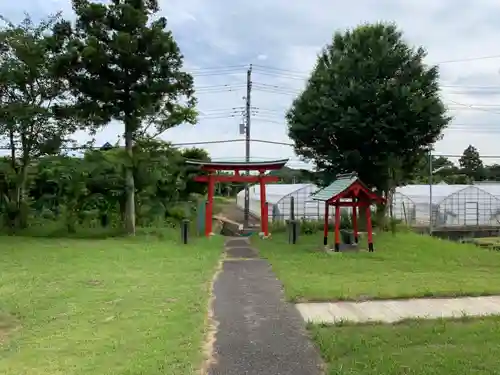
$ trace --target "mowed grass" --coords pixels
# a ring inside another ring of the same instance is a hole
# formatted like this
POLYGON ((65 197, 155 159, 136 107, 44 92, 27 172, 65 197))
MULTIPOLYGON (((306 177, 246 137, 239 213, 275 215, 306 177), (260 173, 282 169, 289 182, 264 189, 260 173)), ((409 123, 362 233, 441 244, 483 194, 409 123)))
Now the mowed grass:
POLYGON ((289 245, 285 235, 273 235, 272 239, 258 241, 256 245, 271 264, 273 269, 284 286, 287 297, 293 301, 351 300, 443 296, 468 296, 500 294, 500 253, 480 248, 472 244, 461 244, 417 234, 404 232, 395 234, 381 233, 374 236, 375 252, 371 253, 364 251, 353 253, 327 253, 317 250, 322 248, 322 233, 300 237, 297 245, 289 245))
POLYGON ((0 374, 16 375, 131 374, 170 374, 181 375, 194 373, 203 361, 203 345, 208 298, 209 283, 215 272, 222 247, 221 238, 201 239, 189 245, 181 245, 174 241, 140 237, 132 239, 84 240, 33 239, 18 237, 0 237, 0 374))
POLYGON ((415 375, 500 374, 498 359, 500 355, 500 317, 489 317, 481 319, 410 321, 394 325, 336 326, 310 326, 314 340, 318 345, 328 367, 328 375, 415 375))

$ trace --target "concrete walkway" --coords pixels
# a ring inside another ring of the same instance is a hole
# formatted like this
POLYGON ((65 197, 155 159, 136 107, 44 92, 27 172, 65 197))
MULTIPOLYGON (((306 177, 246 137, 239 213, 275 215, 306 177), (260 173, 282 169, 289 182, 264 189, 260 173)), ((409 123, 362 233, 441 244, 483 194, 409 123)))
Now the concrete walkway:
POLYGON ((486 297, 475 297, 440 299, 381 300, 377 301, 321 303, 304 303, 295 305, 305 321, 316 323, 336 323, 344 321, 349 321, 358 323, 374 321, 390 323, 412 318, 426 318, 430 319, 472 316, 500 315, 500 296, 490 296, 486 297))
POLYGON ((259 259, 257 251, 250 247, 247 239, 241 238, 228 239, 226 246, 226 259, 214 285, 213 319, 217 330, 213 347, 213 357, 208 367, 208 374, 213 375, 318 375, 322 373, 322 363, 319 354, 307 337, 303 320, 294 306, 284 301, 281 286, 265 260, 259 259))

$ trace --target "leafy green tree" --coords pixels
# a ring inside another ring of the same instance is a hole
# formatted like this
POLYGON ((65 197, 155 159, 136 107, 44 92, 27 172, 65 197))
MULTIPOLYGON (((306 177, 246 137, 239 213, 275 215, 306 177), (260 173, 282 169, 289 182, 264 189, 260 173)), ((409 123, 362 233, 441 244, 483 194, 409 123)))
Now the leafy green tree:
POLYGON ((463 155, 459 158, 459 163, 465 174, 476 180, 482 180, 485 175, 485 171, 484 166, 479 153, 477 149, 474 146, 470 145, 464 150, 463 155))
MULTIPOLYGON (((432 156, 432 171, 433 183, 438 183, 442 181, 446 181, 446 177, 452 175, 459 173, 458 169, 450 160, 445 157, 441 156, 432 156)), ((407 183, 421 184, 425 184, 429 183, 430 168, 429 161, 429 154, 425 155, 422 155, 412 174, 407 183)))
POLYGON ((493 165, 485 166, 485 178, 492 181, 500 181, 500 165, 498 164, 491 164, 493 165))
POLYGON ((423 48, 413 49, 404 40, 402 34, 393 24, 378 24, 360 26, 350 31, 335 33, 332 42, 323 49, 304 91, 293 103, 287 114, 290 136, 295 143, 296 153, 314 161, 320 171, 331 178, 338 173, 356 171, 362 180, 370 186, 387 193, 397 184, 408 179, 417 166, 423 154, 427 153, 450 121, 439 95, 437 66, 427 66, 422 62, 426 54, 423 48))
POLYGON ((56 29, 59 34, 69 39, 68 53, 60 62, 59 73, 70 80, 74 95, 79 99, 75 108, 80 119, 86 119, 94 125, 108 124, 112 119, 124 122, 125 147, 128 159, 125 166, 126 202, 126 212, 125 227, 129 234, 135 234, 135 189, 133 169, 133 147, 136 136, 143 136, 152 127, 158 133, 184 122, 194 123, 196 119, 193 79, 190 75, 182 71, 183 57, 171 32, 166 30, 167 18, 155 16, 159 9, 157 0, 113 0, 109 3, 93 2, 86 0, 73 0, 73 8, 78 18, 74 29, 67 21, 57 25, 56 29))
POLYGON ((280 183, 287 184, 302 183, 306 183, 311 182, 312 179, 309 171, 301 169, 296 169, 288 168, 286 166, 279 170, 269 172, 269 176, 270 175, 276 176, 280 178, 280 183))
POLYGON ((207 191, 207 184, 194 181, 194 177, 201 174, 198 167, 185 164, 185 160, 189 159, 194 160, 199 160, 210 161, 210 158, 206 150, 198 148, 192 147, 193 148, 188 148, 181 151, 182 160, 179 161, 183 164, 179 167, 183 172, 182 178, 185 184, 182 192, 181 190, 181 195, 182 199, 186 199, 192 193, 204 195, 207 191))
POLYGON ((61 54, 62 44, 51 30, 53 25, 59 20, 59 15, 51 16, 37 24, 27 15, 21 23, 16 25, 3 18, 4 25, 0 28, 0 133, 7 142, 10 152, 10 159, 12 170, 15 175, 15 187, 8 193, 9 206, 17 225, 26 226, 26 217, 20 213, 26 197, 28 169, 31 161, 44 155, 56 153, 68 137, 77 130, 76 124, 70 119, 57 119, 55 115, 57 102, 66 102, 70 101, 68 81, 54 77, 54 69, 61 54))

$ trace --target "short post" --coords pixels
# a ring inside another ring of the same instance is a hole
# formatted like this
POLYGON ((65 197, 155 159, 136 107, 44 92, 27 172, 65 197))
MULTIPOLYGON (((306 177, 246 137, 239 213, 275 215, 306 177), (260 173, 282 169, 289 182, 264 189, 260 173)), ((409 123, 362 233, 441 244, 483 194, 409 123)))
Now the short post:
POLYGON ((289 220, 288 224, 289 242, 291 244, 295 244, 297 243, 298 233, 298 224, 296 220, 289 220))
POLYGON ((261 216, 262 224, 261 222, 263 232, 265 237, 268 237, 269 235, 269 217, 268 213, 269 205, 267 201, 265 202, 264 203, 264 209, 261 216))
POLYGON ((369 252, 373 252, 374 251, 373 242, 372 223, 371 216, 371 207, 369 203, 366 207, 366 214, 367 226, 368 246, 369 252))
POLYGON ((329 219, 328 221, 329 215, 329 203, 327 202, 325 202, 324 217, 324 246, 327 246, 328 242, 328 229, 329 219))
POLYGON ((335 238, 334 251, 339 253, 340 249, 340 222, 341 218, 340 211, 340 207, 338 203, 336 203, 335 206, 335 238))
POLYGON ((288 226, 289 238, 289 243, 294 244, 296 244, 298 234, 297 223, 295 219, 295 214, 294 210, 295 206, 294 198, 292 195, 290 198, 290 218, 288 226))
POLYGON ((187 244, 188 242, 189 223, 190 222, 189 219, 183 219, 181 223, 181 240, 183 244, 187 244))
POLYGON ((359 240, 358 237, 358 233, 357 214, 357 200, 353 198, 352 217, 353 232, 354 238, 354 243, 358 244, 359 240))

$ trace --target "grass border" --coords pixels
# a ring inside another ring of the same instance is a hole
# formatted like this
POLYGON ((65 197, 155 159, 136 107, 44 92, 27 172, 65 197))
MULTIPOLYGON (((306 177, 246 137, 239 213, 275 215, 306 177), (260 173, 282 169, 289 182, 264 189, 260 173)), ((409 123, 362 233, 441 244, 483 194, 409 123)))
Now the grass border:
POLYGON ((325 303, 348 302, 357 302, 380 301, 398 301, 422 299, 447 299, 456 298, 479 297, 500 296, 500 288, 498 292, 455 292, 447 294, 448 293, 430 293, 416 294, 400 295, 391 297, 383 296, 363 296, 355 297, 323 298, 309 298, 297 297, 288 299, 288 302, 296 304, 305 303, 325 303))
POLYGON ((308 331, 312 330, 313 327, 329 328, 342 327, 359 327, 386 326, 391 326, 395 327, 404 325, 421 323, 425 324, 430 323, 439 323, 443 324, 452 323, 466 323, 481 320, 499 320, 500 315, 489 315, 475 316, 465 314, 461 316, 429 318, 407 318, 389 323, 388 322, 372 320, 368 321, 357 322, 349 320, 338 321, 334 323, 319 323, 307 322, 306 325, 308 331))
POLYGON ((198 371, 199 375, 207 375, 211 366, 217 363, 217 359, 214 355, 215 351, 216 336, 218 331, 219 322, 215 319, 214 306, 216 297, 214 293, 214 286, 223 270, 223 266, 226 259, 225 251, 226 247, 224 244, 224 250, 221 255, 216 267, 212 279, 209 281, 207 291, 209 295, 207 306, 207 313, 205 319, 205 336, 202 344, 203 358, 201 365, 198 371))

